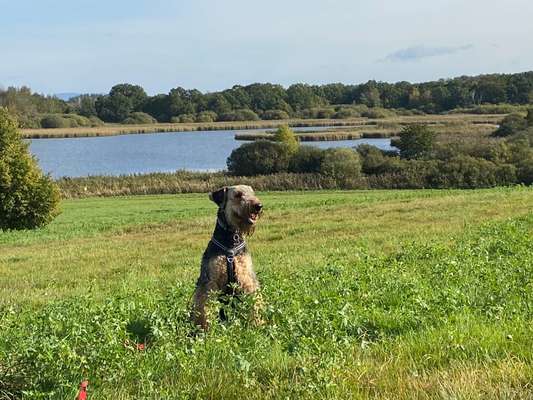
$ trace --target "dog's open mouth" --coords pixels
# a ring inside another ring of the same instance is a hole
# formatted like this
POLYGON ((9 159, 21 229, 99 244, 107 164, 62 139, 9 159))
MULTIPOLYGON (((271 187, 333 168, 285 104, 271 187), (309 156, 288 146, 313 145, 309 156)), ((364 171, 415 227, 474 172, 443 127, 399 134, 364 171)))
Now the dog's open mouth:
POLYGON ((247 221, 249 224, 254 225, 257 221, 259 217, 259 214, 257 213, 250 213, 248 217, 247 221))

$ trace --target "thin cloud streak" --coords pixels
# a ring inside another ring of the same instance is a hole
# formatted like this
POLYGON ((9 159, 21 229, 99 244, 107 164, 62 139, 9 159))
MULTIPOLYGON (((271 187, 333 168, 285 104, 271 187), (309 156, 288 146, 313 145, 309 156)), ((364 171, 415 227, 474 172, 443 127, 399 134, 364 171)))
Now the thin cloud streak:
POLYGON ((424 46, 414 46, 399 50, 388 55, 380 61, 397 62, 404 62, 417 61, 425 58, 449 55, 455 54, 461 52, 470 50, 475 47, 469 43, 468 45, 451 47, 453 46, 434 47, 424 46))

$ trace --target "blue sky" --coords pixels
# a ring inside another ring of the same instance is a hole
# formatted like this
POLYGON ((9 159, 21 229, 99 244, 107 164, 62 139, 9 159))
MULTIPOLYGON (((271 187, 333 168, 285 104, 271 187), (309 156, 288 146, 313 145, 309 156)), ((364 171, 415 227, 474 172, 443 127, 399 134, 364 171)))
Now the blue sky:
POLYGON ((332 82, 357 83, 373 79, 387 81, 423 81, 462 75, 533 70, 533 1, 529 0, 330 0, 145 0, 16 0, 0 0, 0 86, 27 85, 36 91, 44 93, 75 92, 108 92, 112 85, 122 82, 141 84, 150 94, 165 92, 176 86, 211 91, 254 82, 271 82, 285 85, 300 82, 316 84, 332 82))

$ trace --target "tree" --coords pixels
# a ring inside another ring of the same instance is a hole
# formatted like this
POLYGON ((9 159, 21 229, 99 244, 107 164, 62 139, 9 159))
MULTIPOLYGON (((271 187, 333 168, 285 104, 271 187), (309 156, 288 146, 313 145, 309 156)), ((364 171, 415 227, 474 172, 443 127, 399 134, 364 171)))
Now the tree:
POLYGON ((40 227, 51 221, 58 212, 59 200, 59 190, 55 184, 48 175, 44 175, 39 168, 36 161, 30 154, 28 150, 28 144, 23 141, 17 126, 17 121, 9 115, 7 109, 0 107, 0 229, 26 229, 40 227))
POLYGON ((410 159, 420 158, 427 155, 433 150, 436 136, 434 132, 424 125, 412 125, 404 127, 400 133, 400 138, 397 145, 400 151, 400 157, 410 159))
POLYGON ((287 93, 288 101, 292 108, 297 111, 308 109, 320 106, 326 104, 325 100, 319 97, 315 92, 311 86, 306 84, 294 84, 287 89, 287 93))
POLYGON ((146 93, 143 88, 137 85, 125 84, 119 84, 114 86, 113 87, 108 96, 101 96, 96 100, 95 107, 99 118, 107 122, 123 122, 132 112, 141 111, 148 98, 146 93))
POLYGON ((294 154, 298 150, 299 144, 298 140, 295 135, 293 131, 286 125, 279 127, 274 136, 274 140, 280 143, 287 148, 289 154, 294 154))

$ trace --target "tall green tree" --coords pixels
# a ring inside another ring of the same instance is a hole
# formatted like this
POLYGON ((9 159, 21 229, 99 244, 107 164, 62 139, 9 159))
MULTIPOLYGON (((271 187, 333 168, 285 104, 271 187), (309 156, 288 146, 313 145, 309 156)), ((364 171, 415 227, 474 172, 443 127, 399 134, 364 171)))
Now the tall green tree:
POLYGON ((412 125, 404 127, 399 136, 400 139, 397 145, 400 151, 400 156, 403 158, 412 159, 421 158, 428 155, 433 150, 436 137, 435 133, 425 125, 412 125))
POLYGON ((18 123, 8 112, 6 108, 0 108, 0 229, 28 229, 42 226, 51 221, 58 212, 60 196, 58 188, 48 175, 44 175, 38 166, 36 161, 30 154, 28 150, 28 144, 22 140, 18 127, 18 123))
POLYGON ((127 118, 132 112, 141 111, 148 98, 146 93, 143 88, 137 85, 125 84, 120 84, 113 86, 108 96, 100 96, 95 103, 95 107, 99 118, 107 122, 121 122, 127 118))

